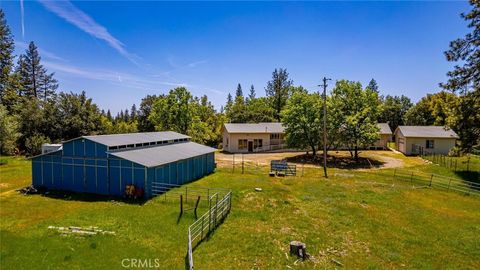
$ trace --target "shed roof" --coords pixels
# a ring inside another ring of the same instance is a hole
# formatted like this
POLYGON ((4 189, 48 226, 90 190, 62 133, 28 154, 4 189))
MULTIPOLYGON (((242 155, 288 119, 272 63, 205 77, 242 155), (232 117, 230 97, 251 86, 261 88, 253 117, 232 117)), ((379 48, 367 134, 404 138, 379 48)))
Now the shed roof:
POLYGON ((111 155, 122 158, 147 167, 154 167, 202 155, 217 151, 213 148, 192 142, 185 142, 183 143, 179 143, 167 145, 136 149, 113 152, 110 153, 111 155))
POLYGON ((176 132, 170 131, 165 131, 161 132, 150 132, 138 133, 116 134, 105 135, 85 136, 82 137, 98 143, 103 144, 107 146, 113 146, 135 144, 169 140, 190 138, 189 136, 181 134, 176 132))
POLYGON ((379 133, 382 134, 386 134, 391 135, 392 133, 392 132, 388 124, 386 123, 378 123, 377 125, 380 129, 379 133))
POLYGON ((224 124, 224 127, 228 133, 284 133, 285 128, 283 127, 282 123, 274 122, 263 122, 261 123, 252 123, 254 124, 246 123, 228 123, 224 124))
POLYGON ((400 131, 403 135, 405 137, 431 138, 449 138, 458 139, 458 136, 453 130, 444 128, 443 126, 399 126, 396 131, 400 131))

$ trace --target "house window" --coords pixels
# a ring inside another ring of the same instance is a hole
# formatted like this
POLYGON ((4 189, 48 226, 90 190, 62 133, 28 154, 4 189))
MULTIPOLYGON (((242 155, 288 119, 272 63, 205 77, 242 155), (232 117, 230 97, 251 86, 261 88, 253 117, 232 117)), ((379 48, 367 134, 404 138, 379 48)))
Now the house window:
POLYGON ((238 148, 239 150, 243 150, 247 149, 247 140, 245 139, 239 139, 238 142, 238 148))
POLYGON ((263 140, 264 139, 254 139, 254 149, 261 148, 262 148, 263 140))
POLYGON ((426 148, 429 149, 433 149, 434 147, 434 140, 426 140, 426 148))

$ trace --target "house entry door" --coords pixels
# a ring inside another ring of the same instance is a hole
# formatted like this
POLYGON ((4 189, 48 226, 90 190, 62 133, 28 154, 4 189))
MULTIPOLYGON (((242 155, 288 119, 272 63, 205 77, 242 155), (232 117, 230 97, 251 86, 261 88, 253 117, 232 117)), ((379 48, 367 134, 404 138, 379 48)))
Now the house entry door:
POLYGON ((250 141, 248 143, 248 152, 253 152, 253 143, 254 142, 250 141))

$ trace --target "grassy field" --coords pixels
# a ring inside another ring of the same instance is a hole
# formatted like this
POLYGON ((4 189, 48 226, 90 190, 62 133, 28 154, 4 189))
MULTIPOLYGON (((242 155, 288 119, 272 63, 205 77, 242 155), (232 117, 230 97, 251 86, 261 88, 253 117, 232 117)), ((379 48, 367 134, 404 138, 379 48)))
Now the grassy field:
MULTIPOLYGON (((333 268, 442 269, 480 269, 480 197, 429 189, 413 189, 408 183, 394 182, 389 176, 394 169, 331 170, 329 180, 321 178, 321 169, 304 168, 304 177, 271 178, 266 175, 266 168, 247 168, 245 174, 226 168, 218 168, 217 172, 189 185, 194 186, 231 188, 234 192, 232 212, 208 240, 201 243, 194 252, 195 268, 200 269, 289 269, 333 268), (298 262, 288 254, 288 242, 298 240, 305 242, 312 259, 304 262, 298 262), (254 187, 261 187, 263 192, 255 192, 254 187)), ((187 227, 194 219, 190 211, 178 221, 178 202, 165 202, 159 197, 142 204, 132 204, 99 197, 70 194, 63 196, 20 195, 14 189, 30 184, 30 162, 20 158, 7 158, 8 163, 0 166, 0 238, 0 267, 4 269, 122 269, 121 262, 123 258, 158 259, 161 263, 161 269, 184 269, 187 241, 187 227), (97 226, 108 231, 115 231, 117 235, 99 235, 88 237, 63 236, 47 228, 51 226, 97 226)), ((394 155, 390 152, 379 153, 365 151, 364 155, 386 160, 395 158, 402 168, 425 172, 450 173, 447 169, 424 162, 420 159, 394 155)))

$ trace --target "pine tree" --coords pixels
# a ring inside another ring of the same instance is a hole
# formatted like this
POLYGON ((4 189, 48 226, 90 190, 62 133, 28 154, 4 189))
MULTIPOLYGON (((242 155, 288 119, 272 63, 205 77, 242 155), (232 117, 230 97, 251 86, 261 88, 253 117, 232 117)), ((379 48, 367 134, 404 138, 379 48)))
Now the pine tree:
POLYGON ((3 96, 8 83, 9 79, 13 66, 13 62, 14 40, 10 30, 7 24, 3 10, 0 9, 0 97, 3 101, 3 96))
POLYGON ((130 117, 131 121, 133 121, 137 120, 137 111, 136 106, 134 103, 131 108, 130 117))
POLYGON ((249 100, 254 100, 256 97, 255 88, 254 90, 254 85, 251 85, 250 90, 248 97, 249 100))
POLYGON ((58 86, 57 80, 53 77, 54 73, 48 74, 46 69, 41 64, 41 58, 38 52, 38 49, 34 43, 30 42, 29 46, 25 53, 19 57, 17 69, 22 87, 22 95, 27 96, 32 96, 41 99, 45 101, 53 96, 58 86))
POLYGON ((124 116, 123 121, 128 122, 130 121, 130 115, 128 110, 127 108, 124 112, 124 116))
POLYGON ((468 14, 461 14, 461 16, 464 20, 469 21, 468 27, 473 29, 471 33, 466 34, 464 38, 460 38, 455 40, 450 43, 450 49, 444 52, 448 62, 460 62, 461 65, 456 65, 453 70, 448 72, 446 76, 450 77, 446 83, 439 84, 445 89, 453 91, 467 91, 473 89, 477 96, 480 96, 480 53, 479 49, 480 39, 480 1, 476 0, 470 0, 470 4, 474 7, 468 14))
POLYGON ((280 116, 281 111, 285 105, 288 98, 290 94, 289 90, 293 84, 293 81, 289 79, 289 75, 286 69, 279 68, 281 69, 275 69, 272 75, 272 80, 268 82, 266 89, 266 96, 270 98, 272 103, 272 106, 275 111, 275 119, 280 122, 281 114, 280 116))
POLYGON ((367 87, 365 88, 368 89, 369 89, 377 93, 379 93, 379 88, 377 83, 375 79, 372 78, 369 83, 367 87))
POLYGON ((232 104, 233 103, 233 99, 231 94, 229 93, 227 97, 227 106, 232 104))
POLYGON ((236 98, 239 97, 243 97, 243 92, 240 82, 237 86, 236 93, 236 98))
POLYGON ((110 111, 108 108, 106 115, 106 116, 109 121, 113 121, 113 119, 110 111))

